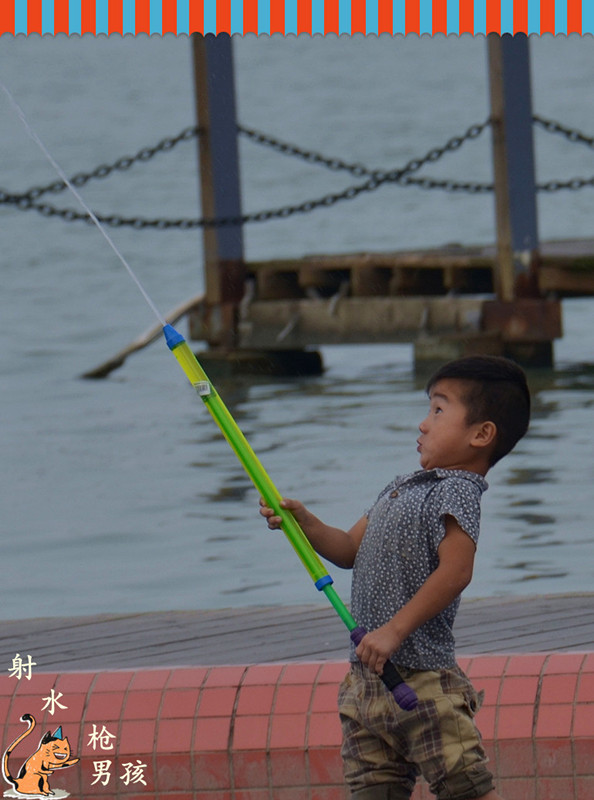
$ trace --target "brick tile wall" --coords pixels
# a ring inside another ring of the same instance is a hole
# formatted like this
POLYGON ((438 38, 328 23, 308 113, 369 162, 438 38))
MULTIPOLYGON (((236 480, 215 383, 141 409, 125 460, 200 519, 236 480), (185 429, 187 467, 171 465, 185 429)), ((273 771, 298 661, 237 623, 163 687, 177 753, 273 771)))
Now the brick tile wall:
MULTIPOLYGON (((26 727, 19 717, 27 712, 37 718, 37 728, 10 756, 11 773, 16 775, 25 759, 35 750, 44 732, 61 727, 80 763, 50 776, 50 786, 93 800, 154 800, 156 792, 164 800, 345 800, 340 758, 341 731, 336 712, 337 688, 348 667, 343 661, 223 667, 115 671, 99 673, 33 673, 30 680, 0 675, 0 717, 3 751, 26 727), (51 691, 65 708, 42 708, 51 691)), ((579 800, 594 796, 594 656, 589 653, 468 656, 459 660, 485 698, 476 718, 501 792, 508 800, 579 800)), ((430 796, 426 786, 418 785, 413 800, 427 800, 430 796)))

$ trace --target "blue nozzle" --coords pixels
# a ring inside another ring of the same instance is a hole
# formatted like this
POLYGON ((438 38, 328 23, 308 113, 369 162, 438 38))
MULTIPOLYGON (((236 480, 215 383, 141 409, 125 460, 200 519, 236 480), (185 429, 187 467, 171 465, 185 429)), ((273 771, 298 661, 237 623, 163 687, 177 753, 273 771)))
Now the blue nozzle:
POLYGON ((176 330, 171 325, 167 324, 163 327, 163 331, 167 345, 171 351, 177 346, 185 341, 184 337, 176 330))

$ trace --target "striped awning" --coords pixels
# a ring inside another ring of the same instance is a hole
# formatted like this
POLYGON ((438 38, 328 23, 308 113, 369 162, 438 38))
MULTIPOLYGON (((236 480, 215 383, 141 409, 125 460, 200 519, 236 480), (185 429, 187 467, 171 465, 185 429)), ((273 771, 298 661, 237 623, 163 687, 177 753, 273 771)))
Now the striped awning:
POLYGON ((0 34, 113 34, 187 34, 194 33, 265 34, 400 34, 407 35, 515 33, 564 35, 594 33, 594 0, 0 0, 0 34))

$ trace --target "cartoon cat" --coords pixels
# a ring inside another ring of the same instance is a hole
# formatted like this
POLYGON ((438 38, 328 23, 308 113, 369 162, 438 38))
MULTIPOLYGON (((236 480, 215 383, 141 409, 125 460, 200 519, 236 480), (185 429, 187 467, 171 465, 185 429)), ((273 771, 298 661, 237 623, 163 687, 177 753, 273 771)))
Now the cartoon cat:
POLYGON ((29 714, 24 714, 20 719, 28 724, 28 729, 15 740, 5 751, 2 762, 2 772, 5 780, 13 785, 19 794, 31 796, 49 796, 54 794, 50 788, 48 777, 54 770, 68 767, 77 763, 80 758, 70 758, 71 753, 68 739, 62 735, 61 725, 52 735, 49 730, 42 738, 38 748, 23 764, 17 778, 13 778, 9 770, 8 761, 11 753, 19 743, 31 734, 36 725, 35 718, 29 714))

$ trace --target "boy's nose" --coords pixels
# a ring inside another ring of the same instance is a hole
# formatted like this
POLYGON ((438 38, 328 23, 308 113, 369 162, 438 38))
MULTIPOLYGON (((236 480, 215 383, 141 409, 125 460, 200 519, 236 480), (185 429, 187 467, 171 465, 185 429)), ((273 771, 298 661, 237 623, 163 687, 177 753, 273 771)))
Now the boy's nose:
POLYGON ((427 418, 425 418, 419 425, 419 429, 421 433, 426 433, 427 429, 426 422, 427 422, 427 418))

